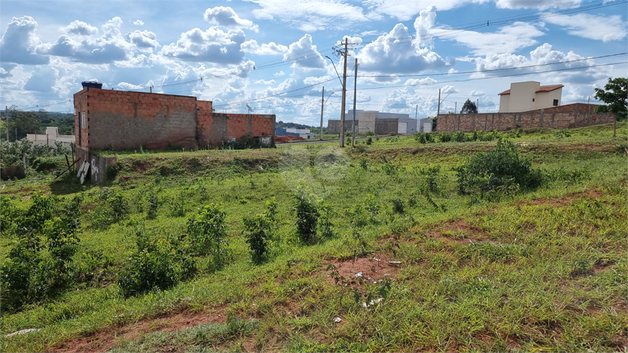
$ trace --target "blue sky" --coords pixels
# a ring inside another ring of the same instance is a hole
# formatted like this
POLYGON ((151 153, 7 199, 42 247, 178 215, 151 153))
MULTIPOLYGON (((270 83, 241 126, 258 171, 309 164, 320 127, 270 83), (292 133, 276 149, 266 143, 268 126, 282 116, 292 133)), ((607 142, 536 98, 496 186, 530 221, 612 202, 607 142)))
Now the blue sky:
POLYGON ((346 37, 351 44, 348 63, 347 110, 353 105, 354 61, 358 58, 357 109, 404 113, 426 117, 436 115, 439 88, 443 91, 441 111, 459 110, 466 99, 478 101, 480 113, 498 111, 498 93, 509 88, 511 82, 538 80, 542 85, 564 84, 562 103, 593 101, 594 87, 603 87, 609 77, 628 76, 627 19, 627 1, 539 0, 362 0, 132 1, 4 1, 0 5, 0 106, 72 112, 72 95, 81 89, 80 81, 96 79, 109 89, 148 91, 151 85, 156 92, 196 96, 200 99, 213 100, 216 111, 247 112, 246 103, 257 112, 276 114, 279 120, 319 125, 322 86, 326 94, 325 120, 339 118, 342 89, 332 63, 341 71, 343 62, 333 49, 346 37))

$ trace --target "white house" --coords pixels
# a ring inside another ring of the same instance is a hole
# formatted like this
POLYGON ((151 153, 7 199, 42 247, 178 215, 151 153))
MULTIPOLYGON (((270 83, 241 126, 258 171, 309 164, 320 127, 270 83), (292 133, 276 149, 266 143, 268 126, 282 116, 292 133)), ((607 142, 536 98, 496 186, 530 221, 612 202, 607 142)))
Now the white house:
POLYGON ((75 135, 62 135, 58 134, 58 127, 46 127, 46 134, 27 134, 27 140, 32 141, 34 145, 42 145, 55 146, 55 142, 61 142, 64 146, 69 147, 71 143, 75 143, 75 135))
POLYGON ((510 89, 499 93, 500 97, 499 113, 516 112, 521 112, 541 109, 559 106, 561 105, 561 99, 563 84, 555 85, 541 86, 540 82, 532 81, 512 83, 510 89))

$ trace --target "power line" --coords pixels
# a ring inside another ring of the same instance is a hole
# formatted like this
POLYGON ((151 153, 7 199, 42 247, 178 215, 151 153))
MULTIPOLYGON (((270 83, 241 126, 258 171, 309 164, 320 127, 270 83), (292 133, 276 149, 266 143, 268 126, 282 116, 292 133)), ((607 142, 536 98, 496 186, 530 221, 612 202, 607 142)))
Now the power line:
POLYGON ((393 85, 373 87, 362 88, 362 90, 369 90, 387 88, 395 88, 413 86, 429 86, 437 84, 459 82, 466 82, 478 80, 483 80, 496 78, 511 77, 522 76, 534 74, 556 72, 575 70, 587 69, 597 67, 615 65, 628 63, 628 61, 621 61, 623 62, 618 62, 585 66, 570 68, 555 69, 542 71, 520 73, 518 74, 512 74, 492 76, 485 77, 464 79, 444 81, 439 81, 427 84, 416 83, 416 84, 393 85))
POLYGON ((511 70, 555 65, 578 62, 590 60, 619 56, 628 55, 628 52, 624 52, 622 53, 611 54, 605 55, 564 61, 540 64, 521 66, 505 68, 491 69, 483 70, 465 71, 452 73, 446 72, 448 73, 420 74, 401 74, 379 75, 360 75, 357 77, 384 77, 388 78, 401 77, 420 77, 424 76, 426 77, 448 75, 455 75, 468 74, 489 72, 493 72, 511 70))

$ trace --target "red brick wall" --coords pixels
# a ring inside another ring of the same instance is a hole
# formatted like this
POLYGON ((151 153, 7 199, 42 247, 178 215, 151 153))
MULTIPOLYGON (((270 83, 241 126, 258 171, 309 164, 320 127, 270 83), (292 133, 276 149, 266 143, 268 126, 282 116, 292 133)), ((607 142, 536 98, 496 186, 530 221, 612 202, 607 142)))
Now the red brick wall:
POLYGON ((438 115, 437 131, 455 131, 496 130, 501 131, 519 128, 547 128, 564 129, 582 127, 613 122, 615 118, 614 113, 595 113, 595 109, 596 105, 590 105, 578 103, 568 105, 520 113, 495 113, 473 114, 448 114, 438 115))
POLYGON ((150 149, 161 149, 170 145, 194 148, 198 146, 219 145, 222 141, 233 138, 238 139, 247 137, 274 136, 275 115, 223 114, 213 113, 212 102, 198 100, 194 97, 86 88, 74 95, 75 110, 87 112, 87 129, 83 129, 79 132, 79 113, 75 117, 76 145, 94 149, 135 149, 141 146, 150 149))

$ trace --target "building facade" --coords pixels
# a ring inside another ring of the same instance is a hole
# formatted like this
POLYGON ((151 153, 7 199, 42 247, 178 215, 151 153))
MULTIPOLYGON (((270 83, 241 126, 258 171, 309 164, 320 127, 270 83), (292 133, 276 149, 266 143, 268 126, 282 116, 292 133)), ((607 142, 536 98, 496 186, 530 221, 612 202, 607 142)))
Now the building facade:
POLYGON ((62 135, 58 133, 58 127, 46 127, 46 134, 27 134, 26 139, 30 141, 35 145, 45 145, 53 147, 55 146, 55 142, 59 142, 66 147, 70 147, 72 143, 75 143, 75 135, 62 135))
POLYGON ((511 83, 511 88, 500 93, 500 106, 499 113, 522 112, 561 106, 562 84, 557 85, 541 86, 540 82, 532 81, 511 83))
POLYGON ((152 149, 160 149, 172 146, 191 148, 219 145, 224 142, 245 139, 255 139, 264 144, 274 145, 275 115, 215 113, 212 108, 212 102, 199 100, 195 97, 139 92, 108 90, 86 87, 74 95, 75 119, 75 137, 76 145, 85 148, 118 150, 143 148, 152 149))
MULTIPOLYGON (((411 119, 408 114, 388 113, 384 113, 376 111, 355 110, 355 128, 357 133, 361 133, 388 134, 392 133, 399 134, 413 134, 417 132, 418 124, 416 119, 411 119)), ((345 132, 353 132, 353 110, 349 110, 345 116, 345 132)), ((328 120, 328 133, 334 134, 338 134, 340 127, 340 120, 328 120)))

